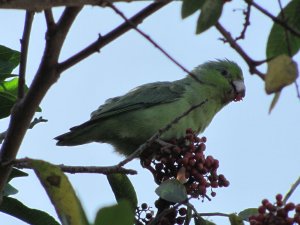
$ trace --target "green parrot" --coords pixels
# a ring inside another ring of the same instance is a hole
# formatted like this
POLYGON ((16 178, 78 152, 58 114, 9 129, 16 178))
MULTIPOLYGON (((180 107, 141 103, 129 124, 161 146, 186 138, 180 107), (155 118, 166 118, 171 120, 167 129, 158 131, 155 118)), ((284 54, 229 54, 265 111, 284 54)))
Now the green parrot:
POLYGON ((209 61, 195 68, 192 72, 195 77, 188 75, 185 78, 171 82, 156 82, 142 85, 128 92, 127 94, 109 99, 95 111, 91 115, 91 119, 80 125, 71 128, 69 132, 56 137, 57 145, 62 146, 72 146, 95 142, 110 143, 120 153, 128 155, 135 151, 138 147, 146 141, 161 128, 167 125, 175 118, 181 115, 190 108, 206 100, 205 104, 197 108, 184 117, 169 130, 161 135, 161 140, 168 140, 185 136, 186 129, 190 128, 198 133, 202 133, 212 120, 216 113, 231 101, 240 101, 245 95, 245 88, 243 76, 241 68, 234 62, 227 60, 217 60, 215 61, 209 61))

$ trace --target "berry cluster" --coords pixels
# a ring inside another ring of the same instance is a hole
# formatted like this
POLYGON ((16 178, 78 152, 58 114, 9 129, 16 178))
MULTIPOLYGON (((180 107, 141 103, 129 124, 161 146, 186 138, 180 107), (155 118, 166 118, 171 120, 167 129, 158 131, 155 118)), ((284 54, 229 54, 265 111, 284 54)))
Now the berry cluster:
POLYGON ((296 205, 294 203, 290 203, 284 204, 282 200, 282 196, 283 195, 280 194, 276 195, 276 203, 274 204, 270 203, 267 199, 262 200, 262 204, 258 209, 258 215, 256 215, 249 217, 250 225, 285 225, 300 224, 300 204, 296 205), (289 213, 293 211, 295 211, 295 214, 293 216, 289 216, 289 213))
MULTIPOLYGON (((169 210, 167 214, 160 218, 156 224, 159 225, 173 225, 177 224, 180 225, 184 223, 186 216, 187 212, 186 208, 183 207, 178 209, 173 208, 169 208, 169 210)), ((137 208, 136 213, 136 224, 139 225, 146 225, 150 223, 154 218, 153 215, 153 211, 151 211, 151 207, 150 207, 145 203, 144 202, 141 206, 137 208)), ((156 205, 161 204, 160 200, 156 200, 156 205)))
POLYGON ((155 181, 159 184, 164 181, 172 178, 176 178, 186 186, 187 193, 193 198, 206 197, 208 187, 211 191, 210 195, 213 197, 217 194, 211 189, 219 187, 229 187, 229 182, 224 175, 218 175, 217 170, 219 166, 219 161, 211 156, 205 156, 204 152, 206 148, 205 141, 206 143, 206 137, 198 138, 192 129, 187 129, 185 137, 180 139, 173 140, 161 147, 159 151, 156 152, 154 159, 143 159, 142 165, 146 168, 151 171, 154 177, 155 181))

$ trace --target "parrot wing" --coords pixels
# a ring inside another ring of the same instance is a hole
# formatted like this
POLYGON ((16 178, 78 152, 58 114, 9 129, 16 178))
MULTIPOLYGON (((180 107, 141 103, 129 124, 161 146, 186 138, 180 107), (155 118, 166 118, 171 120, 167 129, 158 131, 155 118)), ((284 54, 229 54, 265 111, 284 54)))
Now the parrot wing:
POLYGON ((169 103, 175 101, 181 97, 185 93, 185 89, 184 85, 180 85, 175 82, 156 82, 154 83, 142 85, 132 90, 124 95, 109 99, 95 111, 91 115, 91 119, 88 121, 78 126, 74 127, 69 130, 71 130, 91 125, 100 120, 122 113, 146 108, 154 106, 160 104, 169 103))

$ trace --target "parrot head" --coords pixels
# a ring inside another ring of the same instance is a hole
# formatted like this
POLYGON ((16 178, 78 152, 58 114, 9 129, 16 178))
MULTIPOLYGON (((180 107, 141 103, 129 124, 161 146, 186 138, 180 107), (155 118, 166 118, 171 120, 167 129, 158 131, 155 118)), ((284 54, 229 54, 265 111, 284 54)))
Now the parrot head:
POLYGON ((234 62, 226 59, 224 60, 210 61, 203 64, 196 68, 195 69, 195 74, 199 76, 198 79, 202 82, 209 85, 214 86, 219 90, 224 93, 224 101, 227 102, 234 101, 238 101, 242 100, 245 95, 246 88, 244 82, 243 74, 241 68, 234 62))

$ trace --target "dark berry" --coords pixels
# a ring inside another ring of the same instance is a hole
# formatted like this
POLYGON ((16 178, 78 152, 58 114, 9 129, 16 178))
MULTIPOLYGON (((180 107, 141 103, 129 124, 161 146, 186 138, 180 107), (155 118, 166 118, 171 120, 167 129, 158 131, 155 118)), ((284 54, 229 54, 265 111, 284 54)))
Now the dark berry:
POLYGON ((141 206, 142 209, 145 210, 149 207, 148 206, 147 203, 143 203, 141 206))
POLYGON ((296 206, 295 205, 294 203, 289 203, 285 205, 284 208, 285 210, 290 211, 294 210, 296 206))
POLYGON ((152 219, 152 214, 151 213, 147 213, 146 216, 147 219, 152 219))
POLYGON ((179 217, 177 218, 176 219, 176 223, 179 224, 183 224, 185 220, 185 217, 179 217))
POLYGON ((185 216, 187 213, 187 212, 186 208, 180 208, 178 211, 181 216, 185 216))
POLYGON ((265 206, 261 206, 258 208, 258 212, 261 214, 263 214, 267 211, 266 210, 265 206))

